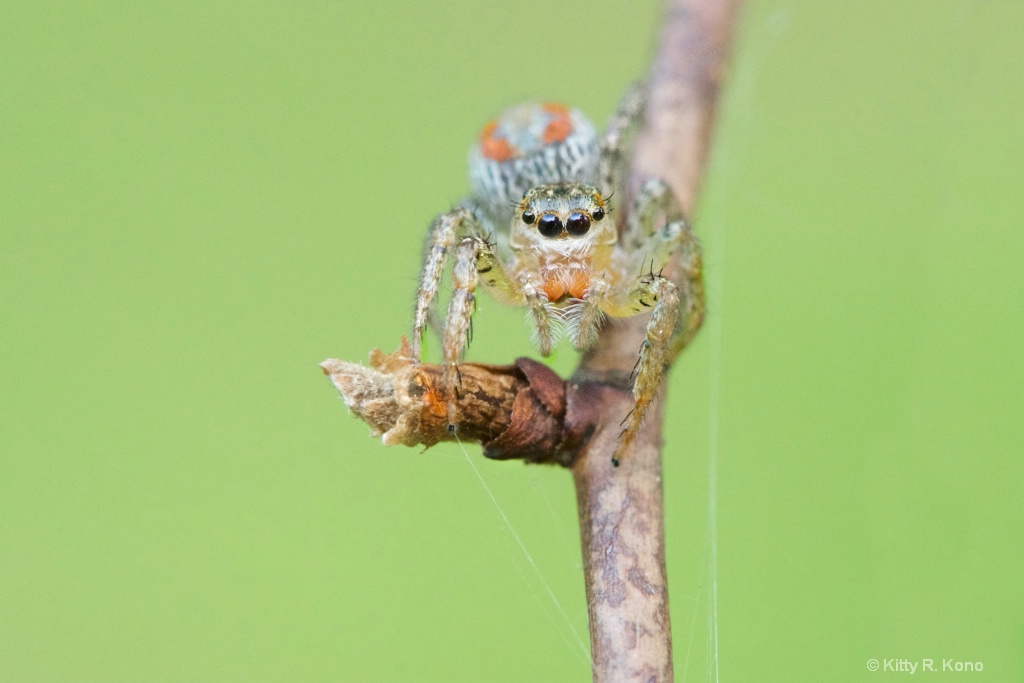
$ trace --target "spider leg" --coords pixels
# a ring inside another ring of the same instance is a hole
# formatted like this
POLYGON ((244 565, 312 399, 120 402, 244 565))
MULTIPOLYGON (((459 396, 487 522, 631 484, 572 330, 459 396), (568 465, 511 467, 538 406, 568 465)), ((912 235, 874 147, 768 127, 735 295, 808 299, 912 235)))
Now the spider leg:
POLYGON ((458 415, 458 401, 460 397, 461 377, 457 366, 468 345, 471 328, 472 316, 475 311, 475 293, 478 281, 477 262, 481 251, 487 247, 486 242, 478 238, 468 237, 459 242, 455 250, 452 276, 453 290, 445 325, 443 342, 444 364, 442 380, 447 402, 447 410, 449 430, 454 431, 458 415))
POLYGON ((649 181, 644 186, 630 215, 628 226, 629 235, 637 246, 633 252, 631 272, 641 271, 639 279, 625 282, 613 289, 600 303, 603 311, 612 317, 626 317, 652 311, 633 376, 634 409, 623 420, 624 429, 612 461, 616 463, 635 438, 642 424, 647 409, 656 396, 666 369, 672 361, 692 339, 703 323, 705 312, 702 254, 699 243, 683 216, 681 207, 666 184, 660 181, 649 181), (672 265, 679 264, 681 278, 678 285, 663 275, 662 270, 674 256, 678 257, 672 265), (660 215, 669 221, 658 230, 653 227, 660 215))
POLYGON ((666 370, 672 358, 672 340, 676 332, 681 300, 680 287, 661 274, 649 273, 617 293, 613 293, 606 302, 621 316, 626 310, 635 315, 651 311, 639 357, 633 372, 634 407, 623 421, 624 428, 613 458, 615 464, 635 439, 649 406, 656 396, 666 370))
POLYGON ((585 298, 570 308, 570 316, 568 320, 569 336, 577 350, 584 351, 592 347, 597 340, 599 330, 606 316, 600 305, 609 292, 609 285, 605 275, 591 279, 585 298))
POLYGON ((703 324, 706 313, 706 294, 703 277, 703 263, 702 250, 699 242, 688 226, 676 223, 666 226, 666 239, 672 239, 679 254, 678 262, 682 270, 682 298, 680 306, 683 316, 681 326, 672 342, 670 361, 675 359, 693 339, 703 324))
POLYGON ((476 271, 480 282, 497 301, 510 306, 522 306, 527 302, 521 284, 510 276, 498 252, 498 244, 484 241, 478 253, 476 267, 476 271))
POLYGON ((630 142, 642 119, 646 104, 647 88, 645 83, 637 83, 628 89, 611 118, 600 143, 599 181, 602 185, 601 189, 606 193, 621 192, 625 191, 622 184, 631 148, 630 142))
POLYGON ((554 308, 550 303, 546 293, 532 281, 528 278, 523 277, 520 284, 535 330, 534 341, 538 347, 542 356, 548 357, 552 352, 556 335, 553 328, 554 308))
POLYGON ((479 222, 469 208, 461 207, 449 213, 439 216, 432 225, 420 283, 417 296, 412 343, 412 356, 414 361, 420 361, 422 352, 422 337, 431 319, 431 305, 435 299, 444 270, 447 255, 460 234, 477 233, 481 230, 479 222))
POLYGON ((495 245, 479 237, 466 237, 455 246, 452 276, 453 291, 445 324, 443 342, 444 364, 442 380, 447 402, 448 427, 452 431, 457 423, 461 384, 458 366, 472 337, 472 317, 476 308, 476 290, 480 283, 499 301, 513 305, 521 305, 527 301, 523 291, 509 275, 494 249, 495 245))
POLYGON ((642 275, 660 274, 662 268, 674 255, 678 255, 676 262, 680 269, 682 325, 673 341, 670 360, 675 358, 690 342, 702 326, 706 311, 702 253, 699 242, 688 225, 682 221, 673 221, 649 236, 642 247, 634 253, 632 272, 640 271, 642 275))
POLYGON ((650 273, 668 263, 673 255, 679 254, 678 262, 681 268, 683 289, 682 305, 684 314, 683 325, 673 342, 671 358, 675 358, 690 342, 702 325, 705 315, 705 290, 703 280, 703 264, 701 247, 683 213, 681 205, 667 184, 657 178, 645 183, 636 200, 627 225, 626 242, 634 244, 632 267, 643 273, 646 263, 650 262, 650 273), (661 229, 655 229, 656 221, 663 216, 666 221, 661 229))
MULTIPOLYGON (((682 222, 684 228, 687 227, 685 216, 681 205, 671 188, 661 179, 651 179, 644 183, 635 200, 627 222, 624 244, 630 249, 637 250, 647 246, 647 242, 657 231, 656 226, 682 222)), ((647 259, 653 258, 648 254, 647 259)))

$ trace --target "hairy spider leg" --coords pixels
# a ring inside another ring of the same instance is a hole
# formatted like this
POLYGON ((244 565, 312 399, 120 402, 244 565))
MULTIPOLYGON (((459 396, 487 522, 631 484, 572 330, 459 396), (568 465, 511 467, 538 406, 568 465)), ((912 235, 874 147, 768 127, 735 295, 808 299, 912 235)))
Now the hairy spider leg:
POLYGON ((444 355, 443 384, 447 402, 448 429, 454 432, 458 416, 458 401, 460 397, 461 379, 458 369, 458 364, 468 344, 472 317, 475 310, 475 292, 478 281, 476 263, 479 250, 487 244, 480 239, 471 237, 461 240, 456 249, 452 276, 453 290, 444 329, 443 349, 444 355))
MULTIPOLYGON (((681 204, 673 191, 663 180, 655 178, 645 182, 635 200, 628 219, 624 241, 627 249, 643 258, 649 238, 657 233, 657 226, 675 222, 687 223, 681 204)), ((666 261, 670 254, 665 254, 666 261)), ((647 260, 652 259, 648 255, 647 260)))
POLYGON ((627 239, 633 242, 633 272, 639 272, 642 278, 645 269, 652 273, 659 271, 677 253, 682 278, 681 305, 683 309, 683 325, 674 339, 672 351, 668 359, 670 363, 692 340, 703 323, 706 308, 703 275, 702 248, 684 216, 679 200, 665 182, 659 179, 652 179, 644 184, 629 218, 627 239), (666 221, 661 229, 655 229, 659 215, 666 221))
POLYGON ((678 234, 673 237, 680 253, 679 261, 683 275, 681 308, 683 312, 683 321, 681 326, 673 340, 669 358, 669 362, 675 359, 691 342, 703 324, 706 313, 706 296, 703 275, 703 263, 702 250, 698 240, 687 225, 679 223, 666 225, 666 231, 673 232, 678 229, 678 234))
POLYGON ((653 308, 633 375, 634 407, 623 421, 624 428, 612 460, 615 464, 635 438, 649 406, 656 396, 666 369, 673 359, 695 335, 703 321, 705 312, 705 296, 700 245, 683 217, 681 206, 669 187, 659 179, 646 182, 636 201, 628 222, 627 243, 640 243, 634 251, 634 267, 639 266, 641 274, 637 280, 624 283, 610 291, 602 302, 602 309, 612 317, 627 317, 647 312, 653 308), (683 278, 679 286, 661 274, 661 269, 678 250, 683 278), (670 221, 660 229, 654 230, 655 220, 662 215, 670 221), (683 326, 677 327, 681 311, 684 317, 683 326), (648 263, 649 271, 643 272, 648 263))
POLYGON ((611 288, 606 272, 601 275, 591 277, 585 298, 571 309, 573 316, 568 319, 569 335, 576 349, 582 351, 589 349, 596 343, 601 325, 606 316, 601 307, 601 302, 606 299, 611 288))
POLYGON ((453 431, 458 422, 458 402, 460 398, 461 378, 458 368, 469 342, 472 331, 472 317, 476 309, 476 290, 481 281, 489 292, 499 301, 513 305, 523 305, 527 299, 523 291, 509 275, 491 243, 479 237, 471 236, 463 239, 456 245, 452 275, 453 291, 444 328, 443 347, 444 356, 443 385, 446 396, 449 429, 453 431))
POLYGON ((630 144, 633 135, 639 127, 646 107, 647 89, 645 83, 635 83, 627 90, 610 120, 600 142, 599 180, 602 184, 602 189, 607 193, 619 193, 625 197, 624 178, 629 160, 628 155, 632 148, 630 144))
POLYGON ((417 296, 412 343, 412 356, 414 361, 420 362, 422 354, 422 338, 430 318, 431 306, 436 296, 444 271, 447 255, 459 237, 468 234, 480 234, 482 230, 479 219, 467 207, 461 207, 450 212, 437 217, 430 228, 428 252, 425 259, 417 296))
POLYGON ((676 332, 681 297, 679 287, 669 279, 653 272, 628 286, 624 286, 607 299, 607 303, 621 318, 626 309, 634 316, 651 310, 651 315, 646 328, 646 336, 633 372, 633 384, 634 406, 621 423, 625 425, 613 456, 613 463, 618 464, 620 455, 628 449, 638 432, 649 406, 655 398, 670 360, 671 341, 676 332))
POLYGON ((552 322, 556 317, 555 308, 549 301, 547 295, 539 284, 525 275, 521 279, 521 286, 534 328, 534 341, 542 356, 546 357, 550 355, 554 347, 555 333, 552 322))

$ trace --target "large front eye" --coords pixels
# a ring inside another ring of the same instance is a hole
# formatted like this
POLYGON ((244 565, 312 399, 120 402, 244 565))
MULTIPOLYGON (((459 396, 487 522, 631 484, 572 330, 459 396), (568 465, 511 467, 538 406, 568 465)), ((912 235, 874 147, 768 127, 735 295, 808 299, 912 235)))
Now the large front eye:
POLYGON ((569 233, 575 236, 580 236, 587 233, 591 225, 591 220, 589 216, 582 212, 576 211, 569 216, 566 222, 566 228, 569 233))
POLYGON ((555 214, 545 214, 538 220, 538 227, 539 231, 543 236, 551 238, 557 236, 562 232, 563 226, 561 220, 555 214))

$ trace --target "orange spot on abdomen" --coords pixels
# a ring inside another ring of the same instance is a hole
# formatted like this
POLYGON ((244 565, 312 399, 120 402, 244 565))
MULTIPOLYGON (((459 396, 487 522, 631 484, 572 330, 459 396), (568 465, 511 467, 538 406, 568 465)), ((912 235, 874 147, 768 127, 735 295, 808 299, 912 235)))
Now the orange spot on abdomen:
POLYGON ((481 133, 481 154, 486 158, 499 162, 503 162, 508 161, 516 157, 518 150, 508 140, 494 136, 498 126, 497 121, 492 121, 486 125, 481 133))
POLYGON ((542 105, 542 109, 552 117, 546 127, 543 136, 544 143, 549 145, 566 140, 573 131, 574 128, 570 116, 569 110, 566 106, 555 103, 546 103, 542 105))

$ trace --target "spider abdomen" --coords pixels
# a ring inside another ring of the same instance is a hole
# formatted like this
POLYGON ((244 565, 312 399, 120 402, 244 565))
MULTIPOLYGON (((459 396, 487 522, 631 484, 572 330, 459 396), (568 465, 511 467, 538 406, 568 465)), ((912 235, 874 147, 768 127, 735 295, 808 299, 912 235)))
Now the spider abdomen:
POLYGON ((502 213, 509 203, 518 201, 527 189, 539 185, 570 182, 575 183, 593 183, 596 179, 601 148, 595 128, 585 116, 575 108, 553 103, 532 103, 512 107, 484 127, 479 140, 470 153, 470 178, 475 196, 495 213, 502 213))

